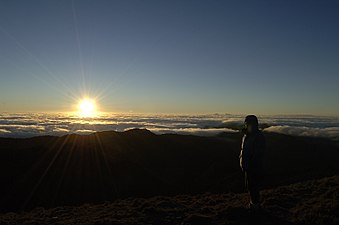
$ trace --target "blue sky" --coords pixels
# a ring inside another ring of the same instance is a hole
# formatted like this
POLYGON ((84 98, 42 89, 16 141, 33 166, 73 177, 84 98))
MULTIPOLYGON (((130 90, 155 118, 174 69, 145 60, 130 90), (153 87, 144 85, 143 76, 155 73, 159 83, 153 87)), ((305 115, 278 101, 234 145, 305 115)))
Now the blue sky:
POLYGON ((339 115, 339 13, 339 1, 333 1, 199 1, 89 1, 48 1, 44 0, 20 1, 0 1, 0 111, 70 111, 80 98, 87 95, 96 99, 102 111, 166 113, 210 113, 214 112, 272 114, 308 114, 339 115))

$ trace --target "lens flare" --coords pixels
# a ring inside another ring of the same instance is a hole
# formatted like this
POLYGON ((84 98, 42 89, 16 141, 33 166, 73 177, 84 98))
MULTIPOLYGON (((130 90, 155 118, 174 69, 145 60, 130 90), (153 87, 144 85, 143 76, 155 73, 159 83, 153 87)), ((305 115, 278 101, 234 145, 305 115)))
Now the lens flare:
POLYGON ((85 98, 81 100, 78 105, 79 115, 81 117, 93 117, 97 115, 97 109, 95 101, 93 99, 85 98))

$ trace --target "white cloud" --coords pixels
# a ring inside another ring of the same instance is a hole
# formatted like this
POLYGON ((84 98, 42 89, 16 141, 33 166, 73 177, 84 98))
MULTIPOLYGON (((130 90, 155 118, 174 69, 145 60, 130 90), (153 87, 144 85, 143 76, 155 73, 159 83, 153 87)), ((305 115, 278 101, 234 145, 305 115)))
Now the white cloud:
POLYGON ((68 133, 71 131, 69 130, 64 128, 58 127, 54 129, 53 129, 52 133, 68 133))
POLYGON ((11 133, 11 131, 4 129, 0 129, 0 133, 11 133))
POLYGON ((71 133, 82 134, 91 134, 97 132, 93 130, 77 130, 71 133))
POLYGON ((301 136, 320 137, 324 137, 334 139, 339 139, 339 127, 332 127, 320 128, 304 127, 306 126, 301 127, 293 126, 284 125, 280 126, 272 126, 265 129, 264 131, 269 132, 274 132, 279 133, 296 136, 301 136))

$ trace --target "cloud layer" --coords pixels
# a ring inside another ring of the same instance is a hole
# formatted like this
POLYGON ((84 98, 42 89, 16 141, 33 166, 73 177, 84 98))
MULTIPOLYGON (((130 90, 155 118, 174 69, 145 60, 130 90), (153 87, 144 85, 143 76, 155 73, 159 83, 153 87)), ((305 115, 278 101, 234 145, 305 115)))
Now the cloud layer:
MULTIPOLYGON (((0 116, 0 137, 28 137, 46 135, 54 135, 59 136, 71 133, 86 134, 92 133, 98 131, 106 131, 110 130, 119 131, 123 131, 135 128, 146 128, 157 134, 171 133, 192 135, 211 136, 224 132, 237 132, 243 123, 244 115, 218 114, 190 115, 154 115, 132 114, 103 114, 98 117, 89 119, 80 118, 71 114, 64 114, 60 113, 54 114, 37 113, 23 114, 16 114, 2 113, 0 116)), ((260 123, 264 125, 264 131, 281 133, 291 135, 301 136, 328 137, 334 139, 338 139, 339 135, 339 118, 335 117, 295 116, 267 116, 259 118, 260 123)))
POLYGON ((286 125, 282 126, 272 126, 265 129, 266 132, 273 132, 285 134, 295 136, 301 136, 318 137, 322 137, 329 138, 337 140, 339 140, 339 127, 316 128, 310 127, 297 127, 299 126, 294 127, 286 125))

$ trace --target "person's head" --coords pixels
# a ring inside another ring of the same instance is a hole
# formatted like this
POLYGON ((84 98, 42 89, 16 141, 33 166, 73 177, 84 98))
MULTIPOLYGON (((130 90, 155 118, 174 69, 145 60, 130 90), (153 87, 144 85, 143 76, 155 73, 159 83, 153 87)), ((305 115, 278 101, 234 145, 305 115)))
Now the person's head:
POLYGON ((258 120, 256 116, 254 115, 250 115, 246 116, 244 123, 246 133, 250 133, 254 132, 258 130, 258 120))

